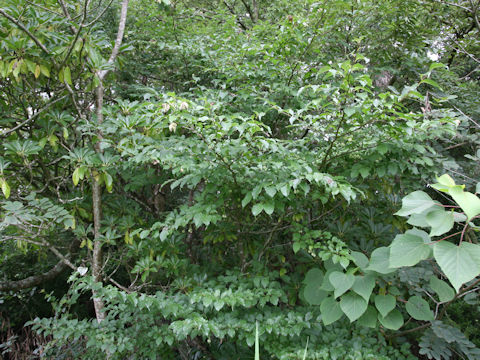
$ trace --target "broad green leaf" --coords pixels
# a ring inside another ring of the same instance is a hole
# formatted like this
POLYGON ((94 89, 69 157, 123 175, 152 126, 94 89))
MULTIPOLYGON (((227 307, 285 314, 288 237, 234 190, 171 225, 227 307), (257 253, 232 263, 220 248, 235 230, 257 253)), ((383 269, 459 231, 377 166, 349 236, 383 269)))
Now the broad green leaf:
POLYGON ((67 65, 63 70, 63 75, 64 79, 67 84, 72 85, 71 74, 70 69, 67 65))
POLYGON ((320 306, 321 316, 322 314, 322 320, 325 325, 328 325, 338 320, 343 316, 343 312, 341 308, 339 303, 335 299, 331 297, 326 297, 322 302, 320 306))
POLYGON ((447 302, 453 300, 453 299, 455 295, 455 291, 444 281, 434 276, 433 275, 430 279, 430 283, 429 283, 431 288, 438 296, 440 301, 443 302, 447 302))
POLYGON ((373 290, 375 286, 375 278, 371 275, 365 275, 363 276, 355 276, 355 281, 351 289, 356 293, 363 297, 367 302, 369 302, 368 301, 373 290))
POLYGON ((444 240, 435 244, 433 249, 434 257, 443 272, 457 292, 463 284, 473 279, 480 274, 480 245, 472 244, 464 242, 459 246, 453 244, 444 240))
POLYGON ((305 299, 309 304, 314 305, 320 305, 325 298, 327 297, 328 293, 327 291, 321 289, 321 281, 319 284, 315 283, 310 283, 305 286, 303 295, 305 299))
POLYGON ((352 250, 351 255, 355 264, 362 269, 366 268, 368 265, 369 261, 368 259, 363 253, 355 251, 353 251, 352 250))
POLYGON ((446 66, 444 64, 440 63, 432 63, 429 68, 429 71, 431 71, 437 68, 445 68, 446 66))
POLYGON ((350 289, 354 283, 355 281, 355 276, 351 274, 345 274, 336 270, 329 275, 330 284, 331 283, 335 289, 334 293, 334 297, 336 298, 340 296, 350 289))
MULTIPOLYGON (((422 214, 414 214, 410 215, 407 221, 407 223, 413 226, 424 227, 429 227, 430 225, 428 223, 426 219, 426 214, 424 213, 420 213, 422 214)), ((427 212, 429 212, 432 210, 430 209, 429 208, 427 212)))
POLYGON ((350 293, 343 295, 340 302, 340 307, 347 317, 349 318, 350 322, 357 320, 366 310, 368 304, 366 300, 360 296, 350 292, 350 293))
POLYGON ((434 315, 429 306, 428 302, 418 296, 413 296, 409 298, 409 299, 406 305, 406 309, 410 316, 417 320, 430 321, 434 321, 434 315))
POLYGON ((480 213, 480 199, 472 193, 463 191, 464 190, 458 187, 453 187, 449 189, 449 193, 455 201, 460 206, 467 216, 469 220, 480 213))
POLYGON ((380 314, 384 317, 394 309, 396 304, 396 300, 394 296, 388 294, 386 295, 376 295, 374 300, 375 304, 376 307, 380 314))
POLYGON ((426 83, 436 88, 440 89, 440 85, 436 82, 433 80, 429 78, 428 78, 421 80, 421 83, 426 83))
POLYGON ((389 266, 390 251, 390 247, 379 247, 372 252, 369 265, 366 270, 370 270, 375 271, 382 274, 388 274, 397 270, 389 266))
POLYGON ((252 193, 250 192, 248 192, 242 200, 241 204, 243 209, 246 205, 248 205, 252 199, 252 193))
POLYGON ((368 305, 367 309, 363 315, 358 319, 357 323, 360 325, 372 328, 375 328, 377 324, 377 312, 373 306, 368 305))
POLYGON ((304 282, 306 285, 303 294, 305 299, 309 304, 314 305, 320 305, 324 298, 327 296, 328 292, 322 289, 322 285, 324 278, 323 271, 317 268, 313 268, 308 271, 305 277, 304 282))
POLYGON ((263 205, 262 203, 258 203, 254 205, 253 205, 252 209, 252 213, 255 217, 256 216, 262 212, 263 210, 263 205))
POLYGON ((390 267, 395 268, 406 266, 412 266, 423 260, 427 259, 431 253, 431 245, 427 245, 424 240, 424 239, 419 236, 408 233, 404 233, 396 236, 390 247, 390 252, 389 263, 390 267))
POLYGON ((394 214, 396 215, 403 216, 407 216, 413 214, 419 214, 431 207, 435 205, 435 203, 428 194, 422 191, 415 191, 406 196, 402 200, 402 207, 399 211, 394 214))
POLYGON ((393 330, 398 330, 404 323, 404 321, 402 315, 399 310, 396 309, 392 311, 385 317, 382 317, 379 313, 378 315, 378 319, 379 321, 385 328, 393 330))
POLYGON ((267 186, 269 187, 265 187, 265 191, 269 196, 273 198, 275 195, 277 191, 275 187, 273 186, 267 186))
POLYGON ((79 168, 76 168, 73 173, 72 176, 72 180, 74 185, 76 186, 79 182, 80 179, 79 174, 79 168))
POLYGON ((275 205, 273 201, 274 200, 271 200, 267 202, 262 204, 263 206, 263 208, 266 214, 271 215, 274 211, 275 205))
POLYGON ((452 187, 456 185, 455 182, 451 176, 447 174, 444 174, 436 179, 438 183, 445 186, 446 187, 452 187))
POLYGON ((311 268, 307 273, 303 282, 306 284, 313 282, 317 282, 317 280, 320 284, 323 282, 324 274, 322 270, 318 268, 311 268))
POLYGON ((454 216, 452 212, 448 212, 443 209, 438 209, 440 210, 435 210, 431 211, 427 214, 425 218, 431 228, 430 236, 438 236, 448 232, 453 228, 454 222, 454 216))

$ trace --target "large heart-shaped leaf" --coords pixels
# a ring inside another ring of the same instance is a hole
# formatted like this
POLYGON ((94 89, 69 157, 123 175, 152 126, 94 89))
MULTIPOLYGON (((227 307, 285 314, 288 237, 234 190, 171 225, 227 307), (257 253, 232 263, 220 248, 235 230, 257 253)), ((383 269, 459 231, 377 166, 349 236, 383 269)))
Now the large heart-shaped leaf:
POLYGON ((341 309, 349 319, 351 323, 356 320, 366 311, 368 303, 364 298, 355 294, 351 292, 341 297, 340 305, 341 309))
POLYGON ((410 297, 406 305, 406 309, 410 316, 417 320, 430 321, 434 321, 434 315, 429 306, 428 302, 418 296, 410 297))
POLYGON ((404 321, 402 315, 399 310, 396 309, 392 311, 385 317, 382 317, 379 313, 378 315, 378 319, 379 321, 385 328, 393 330, 398 330, 404 323, 404 321))
POLYGON ((377 312, 373 306, 368 305, 367 309, 363 315, 358 319, 357 323, 360 325, 372 328, 375 328, 377 323, 377 312))
POLYGON ((370 270, 375 271, 382 274, 388 274, 393 272, 397 269, 391 268, 389 265, 390 249, 389 247, 379 247, 372 252, 369 265, 366 270, 370 270))
POLYGON ((422 191, 416 191, 409 194, 402 199, 402 207, 399 211, 394 214, 396 215, 403 216, 407 216, 413 214, 419 214, 431 207, 435 205, 435 203, 428 194, 422 191))
POLYGON ((452 212, 448 212, 443 209, 437 209, 439 210, 430 211, 425 217, 428 223, 431 228, 430 236, 438 236, 446 233, 451 230, 454 224, 454 216, 452 212))
POLYGON ((442 241, 434 244, 434 257, 440 267, 457 292, 463 284, 473 279, 480 274, 480 245, 472 244, 464 242, 459 246, 457 246, 452 243, 446 241, 442 241))
POLYGON ((431 245, 427 245, 422 237, 412 233, 407 232, 396 236, 390 247, 389 265, 396 268, 404 266, 411 266, 416 265, 419 261, 427 259, 431 253, 431 245))
POLYGON ((396 304, 396 300, 394 296, 387 294, 389 295, 376 295, 374 300, 376 308, 377 308, 380 314, 384 317, 394 309, 396 304))
POLYGON ((335 289, 334 292, 334 297, 336 298, 340 296, 345 293, 345 292, 351 288, 355 281, 355 279, 354 275, 350 274, 345 274, 338 271, 333 271, 329 276, 330 283, 332 284, 335 289))
POLYGON ((341 308, 339 303, 335 299, 331 297, 327 297, 327 298, 323 300, 320 309, 322 317, 322 320, 325 325, 328 325, 338 320, 343 316, 343 312, 341 308))
POLYGON ((462 209, 465 213, 469 220, 480 213, 480 199, 472 193, 463 191, 461 187, 456 186, 449 189, 449 193, 452 197, 462 209))
POLYGON ((368 301, 373 290, 375 286, 375 279, 373 276, 369 275, 364 275, 366 276, 357 276, 355 277, 355 281, 351 289, 356 293, 363 297, 367 302, 369 302, 368 301))

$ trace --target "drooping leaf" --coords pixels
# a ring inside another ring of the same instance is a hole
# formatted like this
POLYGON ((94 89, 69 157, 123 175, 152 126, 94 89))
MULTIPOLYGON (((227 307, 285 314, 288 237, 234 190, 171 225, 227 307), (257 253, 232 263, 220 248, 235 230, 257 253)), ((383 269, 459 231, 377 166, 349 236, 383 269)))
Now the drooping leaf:
POLYGON ((417 320, 430 321, 434 320, 434 315, 429 306, 428 302, 418 296, 413 296, 409 298, 409 299, 406 305, 406 309, 410 316, 417 320))
POLYGON ((455 201, 460 206, 467 216, 469 220, 480 213, 480 199, 472 193, 463 191, 462 188, 456 186, 449 189, 449 193, 455 201))
POLYGON ((444 281, 434 276, 431 276, 429 284, 432 289, 438 296, 440 301, 442 302, 446 302, 450 301, 454 298, 455 294, 455 291, 444 281))

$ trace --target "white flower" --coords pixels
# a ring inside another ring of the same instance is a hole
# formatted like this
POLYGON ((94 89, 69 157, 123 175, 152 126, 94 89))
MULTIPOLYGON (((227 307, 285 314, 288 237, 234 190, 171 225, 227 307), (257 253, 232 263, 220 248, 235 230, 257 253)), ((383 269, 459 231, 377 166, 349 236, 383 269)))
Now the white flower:
POLYGON ((77 271, 81 276, 83 276, 88 272, 88 268, 86 267, 79 267, 78 266, 77 271))

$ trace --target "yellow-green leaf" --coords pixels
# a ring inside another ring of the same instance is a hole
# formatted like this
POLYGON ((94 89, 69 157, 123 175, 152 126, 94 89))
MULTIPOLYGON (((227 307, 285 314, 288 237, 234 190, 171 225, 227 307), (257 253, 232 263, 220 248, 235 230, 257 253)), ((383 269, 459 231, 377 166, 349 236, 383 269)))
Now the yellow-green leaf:
POLYGON ((37 64, 35 68, 34 73, 35 78, 38 78, 41 72, 40 66, 37 64))
POLYGON ((76 168, 73 173, 72 176, 73 184, 76 186, 78 184, 80 176, 79 175, 79 168, 76 168))
POLYGON ((64 79, 67 84, 72 85, 71 74, 69 67, 67 67, 69 66, 65 67, 63 72, 64 76, 64 79))

